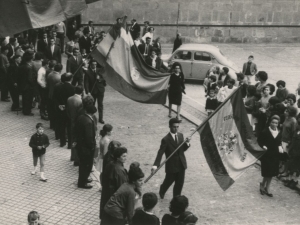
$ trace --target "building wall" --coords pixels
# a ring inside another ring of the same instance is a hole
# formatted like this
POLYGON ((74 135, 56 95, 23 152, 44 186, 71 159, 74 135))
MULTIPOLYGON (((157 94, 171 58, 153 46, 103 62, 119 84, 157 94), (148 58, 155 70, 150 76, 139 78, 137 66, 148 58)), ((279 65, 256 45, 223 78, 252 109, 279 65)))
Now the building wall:
MULTIPOLYGON (((176 35, 177 29, 176 25, 177 17, 179 23, 178 32, 182 33, 185 42, 197 42, 201 43, 220 42, 248 43, 249 42, 259 43, 264 42, 298 42, 300 39, 300 27, 285 27, 290 25, 298 26, 300 23, 300 0, 181 0, 183 1, 173 0, 103 0, 89 5, 88 9, 83 13, 82 18, 83 23, 87 23, 88 20, 93 20, 95 24, 109 24, 114 23, 116 18, 127 15, 129 20, 135 18, 139 24, 143 24, 143 21, 148 20, 155 28, 155 37, 161 36, 162 42, 168 43, 172 43, 176 35), (178 3, 180 2, 180 13, 178 18, 178 3), (264 27, 253 27, 253 25, 262 25, 264 27), (278 25, 282 27, 267 27, 278 25), (241 26, 249 26, 247 27, 236 27, 236 25, 241 26), (229 27, 222 27, 222 25, 229 25, 229 27), (221 27, 214 27, 219 24, 221 27)), ((98 26, 97 30, 106 30, 109 26, 98 26)))

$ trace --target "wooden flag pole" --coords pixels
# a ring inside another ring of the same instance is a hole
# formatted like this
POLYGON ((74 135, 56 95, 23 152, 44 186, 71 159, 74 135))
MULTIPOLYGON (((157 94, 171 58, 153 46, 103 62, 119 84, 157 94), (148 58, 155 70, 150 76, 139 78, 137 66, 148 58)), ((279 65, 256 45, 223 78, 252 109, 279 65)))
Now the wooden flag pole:
MULTIPOLYGON (((212 118, 219 110, 224 105, 230 100, 232 95, 236 93, 240 88, 242 86, 240 86, 232 93, 231 94, 215 111, 209 116, 193 131, 189 137, 190 138, 206 124, 208 120, 212 118)), ((187 142, 187 139, 179 145, 172 153, 169 157, 164 160, 157 169, 153 172, 145 179, 144 183, 147 183, 165 164, 180 148, 183 144, 187 142)))
POLYGON ((178 33, 178 27, 180 12, 180 3, 178 3, 178 10, 177 21, 177 25, 176 36, 178 33))

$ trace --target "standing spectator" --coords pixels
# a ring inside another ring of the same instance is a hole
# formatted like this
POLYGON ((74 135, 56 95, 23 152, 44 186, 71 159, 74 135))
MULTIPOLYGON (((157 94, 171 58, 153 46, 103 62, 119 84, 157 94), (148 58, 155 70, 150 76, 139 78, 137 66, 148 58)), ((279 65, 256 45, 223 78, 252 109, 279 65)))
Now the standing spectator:
POLYGON ((85 72, 84 81, 85 88, 86 94, 92 95, 94 99, 94 104, 95 104, 97 100, 98 107, 98 111, 99 115, 98 121, 99 119, 99 123, 103 124, 105 123, 103 119, 103 102, 105 90, 106 83, 104 79, 101 74, 101 69, 97 67, 97 62, 94 60, 92 60, 89 69, 85 72))
POLYGON ((46 49, 45 55, 48 60, 55 60, 59 63, 61 63, 61 53, 60 49, 55 43, 55 41, 53 37, 51 37, 50 40, 50 47, 49 45, 46 49))
POLYGON ((227 81, 227 85, 224 87, 225 99, 229 97, 234 91, 237 87, 233 86, 235 85, 235 81, 234 79, 230 79, 227 81))
POLYGON ((73 40, 75 37, 75 33, 77 30, 77 24, 76 20, 72 20, 74 21, 70 22, 70 24, 67 29, 67 35, 69 40, 73 40))
POLYGON ((79 39, 80 52, 81 51, 82 51, 84 48, 86 52, 88 55, 91 51, 92 43, 91 45, 91 40, 89 36, 90 34, 89 30, 85 28, 83 31, 83 37, 82 35, 79 39))
POLYGON ((34 69, 32 63, 34 52, 30 51, 28 51, 24 53, 23 57, 22 62, 19 68, 20 86, 20 90, 22 94, 22 98, 23 108, 22 110, 24 115, 32 116, 35 115, 31 112, 33 99, 34 95, 35 86, 34 73, 34 69))
POLYGON ((66 29, 65 24, 64 22, 60 22, 56 24, 55 25, 55 30, 57 33, 57 35, 60 41, 61 53, 64 53, 64 42, 66 35, 67 30, 66 29))
POLYGON ((140 52, 144 57, 145 58, 151 54, 152 50, 153 47, 150 44, 151 39, 152 38, 148 37, 146 38, 146 42, 139 45, 138 48, 140 52))
POLYGON ((1 97, 1 101, 8 102, 10 101, 8 95, 8 84, 7 86, 8 78, 8 69, 10 65, 7 55, 9 50, 7 46, 3 46, 2 48, 1 46, 0 63, 0 81, 1 97))
POLYGON ((7 57, 10 62, 15 54, 15 49, 18 45, 18 40, 15 38, 10 38, 9 40, 9 44, 7 44, 8 50, 9 50, 7 56, 7 57))
MULTIPOLYGON (((114 151, 116 148, 121 147, 121 143, 117 141, 113 140, 109 143, 108 148, 108 150, 106 154, 104 155, 103 160, 102 174, 104 174, 106 166, 112 162, 114 161, 114 151)), ((103 183, 102 181, 101 185, 103 183)))
POLYGON ((88 184, 93 180, 88 178, 90 174, 93 166, 93 161, 96 144, 95 140, 96 134, 94 121, 92 117, 97 110, 95 106, 91 105, 86 107, 86 113, 79 116, 77 120, 75 125, 76 141, 76 145, 78 153, 80 163, 79 167, 78 188, 90 189, 90 188, 94 187, 88 184))
POLYGON ((40 123, 39 122, 36 126, 37 132, 33 135, 31 137, 29 145, 32 149, 33 156, 33 160, 34 170, 30 173, 33 175, 35 175, 37 171, 37 166, 38 158, 40 161, 40 180, 45 182, 48 180, 47 179, 44 175, 44 168, 45 158, 46 148, 50 145, 48 137, 45 133, 44 135, 44 128, 42 124, 40 123))
POLYGON ((163 72, 167 72, 169 70, 167 66, 165 66, 163 60, 161 58, 162 53, 161 52, 157 52, 156 62, 156 66, 155 68, 160 71, 163 72))
POLYGON ((83 106, 82 103, 82 98, 81 96, 83 92, 83 87, 81 86, 76 86, 75 89, 75 94, 72 96, 68 98, 67 103, 66 110, 69 122, 70 122, 71 139, 69 140, 68 141, 68 147, 71 147, 71 155, 70 160, 73 161, 74 161, 74 166, 78 166, 79 165, 79 161, 76 149, 75 147, 71 146, 71 143, 74 143, 75 129, 74 130, 75 126, 76 120, 79 115, 79 113, 83 106))
POLYGON ((28 221, 28 225, 43 225, 38 221, 40 221, 40 217, 39 213, 35 211, 31 211, 28 215, 27 220, 28 221))
POLYGON ((140 37, 140 33, 141 29, 139 24, 136 21, 136 19, 132 19, 131 22, 132 24, 130 28, 130 32, 133 40, 135 40, 139 38, 140 37))
POLYGON ((73 50, 73 56, 68 58, 67 62, 67 66, 66 71, 73 74, 73 76, 72 85, 76 86, 77 84, 79 85, 83 85, 83 74, 82 67, 83 61, 82 57, 79 52, 79 49, 75 48, 73 50))
POLYGON ((295 118, 297 115, 297 108, 296 108, 292 106, 288 106, 285 111, 285 115, 286 117, 284 122, 282 126, 282 145, 284 152, 287 152, 288 154, 288 146, 290 143, 294 134, 296 128, 297 122, 295 118))
POLYGON ((169 120, 169 125, 170 131, 161 141, 161 145, 156 157, 155 161, 151 170, 154 172, 160 164, 163 155, 165 154, 166 158, 170 156, 175 150, 179 145, 181 145, 180 149, 176 152, 176 157, 172 157, 166 162, 165 167, 166 175, 164 181, 160 187, 159 194, 162 200, 165 194, 170 186, 175 182, 173 190, 173 197, 180 195, 184 184, 185 172, 187 168, 187 164, 186 159, 184 153, 190 146, 190 136, 185 141, 183 134, 178 132, 180 120, 173 118, 169 120), (183 144, 181 143, 186 142, 183 144))
POLYGON ((258 144, 267 152, 260 158, 261 164, 261 174, 264 180, 260 184, 260 192, 263 196, 265 194, 270 197, 273 197, 273 194, 270 193, 270 186, 272 177, 277 176, 279 172, 279 153, 283 153, 283 150, 281 146, 281 133, 278 129, 279 122, 280 120, 279 116, 275 115, 271 118, 270 126, 260 133, 260 136, 258 136, 258 144))
POLYGON ((102 176, 103 160, 104 155, 106 155, 108 151, 108 147, 111 140, 110 139, 110 135, 111 137, 113 127, 109 124, 105 124, 100 132, 101 139, 100 140, 99 145, 100 147, 99 152, 95 153, 96 157, 95 162, 95 167, 100 174, 100 181, 102 180, 102 176))
POLYGON ((285 85, 286 87, 286 85, 285 81, 281 80, 278 80, 280 81, 277 81, 276 85, 278 89, 277 88, 275 96, 281 101, 279 102, 284 102, 286 98, 289 93, 290 92, 286 89, 285 85))
POLYGON ((289 171, 289 179, 288 179, 286 184, 284 185, 292 189, 294 189, 298 183, 299 174, 300 170, 300 114, 298 114, 297 119, 297 125, 292 139, 289 146, 289 154, 290 160, 289 158, 288 166, 287 170, 289 171))
POLYGON ((67 102, 68 98, 74 95, 75 91, 74 87, 71 83, 73 75, 70 73, 66 73, 65 76, 65 80, 59 86, 55 86, 53 94, 53 99, 55 103, 57 112, 58 125, 58 129, 60 142, 60 147, 62 147, 66 145, 66 131, 67 129, 68 143, 68 148, 71 149, 71 139, 70 122, 68 119, 66 110, 67 102))
POLYGON ((181 33, 177 33, 175 40, 174 39, 173 49, 172 53, 178 49, 182 44, 182 42, 181 33))
POLYGON ((19 55, 15 55, 13 58, 11 63, 8 69, 8 83, 10 95, 12 99, 13 102, 11 108, 12 111, 20 111, 21 109, 19 104, 19 100, 18 81, 18 75, 19 66, 21 62, 21 56, 19 55))
POLYGON ((156 216, 155 215, 153 211, 158 201, 158 199, 155 193, 149 192, 144 194, 142 200, 143 208, 137 209, 136 210, 134 215, 132 219, 132 225, 141 225, 139 224, 148 225, 160 225, 160 222, 158 217, 156 216))
POLYGON ((269 100, 271 97, 269 93, 270 93, 270 89, 269 86, 264 86, 262 90, 262 96, 260 100, 258 101, 259 107, 259 113, 257 119, 258 120, 257 124, 256 135, 259 136, 260 132, 264 130, 266 126, 267 122, 267 112, 269 108, 269 100))
POLYGON ((246 62, 243 64, 243 68, 242 73, 246 76, 248 83, 249 86, 251 83, 251 77, 257 73, 257 67, 255 63, 253 62, 254 58, 254 56, 250 55, 248 58, 248 62, 246 62))
POLYGON ((254 119, 253 114, 254 109, 256 100, 256 87, 253 85, 248 85, 247 90, 247 96, 244 103, 247 113, 248 118, 251 126, 252 126, 254 132, 255 128, 255 124, 256 120, 254 119))
POLYGON ((225 100, 224 96, 226 95, 222 92, 224 92, 223 82, 222 80, 218 80, 217 83, 216 91, 217 95, 216 97, 217 97, 218 103, 219 105, 225 100))
POLYGON ((131 167, 128 173, 129 182, 121 185, 120 187, 113 195, 106 204, 104 210, 104 215, 101 221, 101 225, 124 224, 132 224, 132 218, 134 214, 135 202, 138 197, 137 189, 141 189, 143 182, 144 173, 142 171, 139 167, 131 167))
POLYGON ((145 21, 144 24, 143 33, 142 31, 142 36, 144 36, 148 31, 149 26, 150 22, 149 21, 145 21))
POLYGON ((55 131, 55 135, 56 141, 58 138, 57 121, 56 114, 56 110, 53 98, 54 87, 61 81, 61 72, 63 68, 63 66, 59 63, 54 66, 54 71, 50 72, 46 80, 46 83, 48 87, 48 106, 47 104, 48 113, 50 121, 50 128, 54 129, 55 131))
POLYGON ((93 25, 93 21, 90 20, 88 23, 88 27, 87 27, 90 34, 93 35, 95 34, 95 30, 93 25))
POLYGON ((215 91, 217 86, 216 80, 216 76, 214 75, 210 75, 209 77, 209 81, 207 85, 207 92, 206 96, 209 96, 211 90, 215 91))
POLYGON ((168 90, 169 90, 168 94, 169 102, 169 116, 171 119, 172 105, 173 104, 177 105, 177 119, 181 121, 180 114, 182 97, 182 93, 185 93, 184 77, 181 66, 179 63, 174 63, 172 66, 172 73, 170 78, 168 90))
POLYGON ((254 86, 256 86, 256 90, 257 94, 261 96, 262 94, 263 87, 267 85, 268 75, 265 71, 260 71, 254 76, 256 76, 259 82, 254 86))
POLYGON ((174 196, 170 203, 169 209, 171 213, 172 214, 166 214, 163 216, 161 225, 174 225, 178 224, 178 219, 181 214, 184 213, 187 208, 189 204, 189 201, 187 197, 183 195, 174 196))
POLYGON ((34 50, 35 48, 38 37, 38 29, 30 29, 28 32, 28 43, 33 46, 34 50))
POLYGON ((153 68, 156 68, 156 57, 157 59, 156 53, 154 49, 152 49, 151 52, 151 54, 145 58, 145 62, 150 66, 153 68))
POLYGON ((238 85, 242 87, 241 88, 242 98, 245 98, 247 94, 247 89, 248 85, 246 81, 245 80, 245 75, 242 73, 236 73, 237 77, 237 81, 239 82, 238 85))
POLYGON ((113 152, 113 162, 111 162, 105 167, 102 178, 102 188, 100 204, 100 219, 102 220, 103 218, 104 208, 106 204, 112 195, 119 189, 122 184, 128 182, 128 177, 126 169, 124 167, 124 163, 126 162, 127 158, 127 149, 124 147, 117 147, 113 152))
POLYGON ((154 48, 156 52, 161 52, 161 48, 160 37, 157 37, 153 42, 153 48, 154 48))
POLYGON ((211 89, 209 93, 209 95, 206 100, 205 110, 207 111, 208 115, 208 116, 216 110, 218 106, 218 101, 216 97, 215 96, 215 90, 211 89))
POLYGON ((46 120, 48 120, 48 117, 46 111, 47 105, 48 93, 46 77, 46 72, 48 68, 49 63, 50 62, 46 59, 42 61, 42 67, 38 70, 37 75, 37 80, 39 93, 41 101, 40 102, 40 113, 41 119, 46 120))
POLYGON ((43 53, 44 55, 45 56, 47 48, 50 44, 50 41, 47 36, 47 35, 46 31, 44 34, 43 32, 43 38, 38 40, 37 45, 37 51, 43 53))
POLYGON ((153 43, 152 43, 154 39, 153 40, 153 36, 154 28, 153 27, 149 27, 148 30, 148 31, 142 38, 143 41, 146 42, 146 38, 150 37, 148 38, 150 38, 150 42, 151 46, 153 43))
POLYGON ((218 75, 218 80, 222 80, 223 82, 224 88, 227 84, 229 79, 234 79, 228 74, 229 70, 227 67, 223 67, 221 71, 220 70, 220 69, 217 65, 215 73, 217 77, 218 75))
POLYGON ((286 98, 287 104, 287 106, 295 106, 296 100, 296 96, 294 94, 290 93, 291 94, 288 94, 286 98))
POLYGON ((75 36, 73 37, 75 38, 70 39, 69 43, 68 41, 65 49, 65 52, 68 56, 69 59, 72 55, 73 57, 73 49, 77 48, 78 50, 79 48, 79 44, 78 42, 79 38, 75 36))
POLYGON ((61 41, 57 36, 57 32, 54 30, 53 29, 51 38, 53 38, 55 42, 55 46, 56 45, 60 47, 61 43, 61 41))

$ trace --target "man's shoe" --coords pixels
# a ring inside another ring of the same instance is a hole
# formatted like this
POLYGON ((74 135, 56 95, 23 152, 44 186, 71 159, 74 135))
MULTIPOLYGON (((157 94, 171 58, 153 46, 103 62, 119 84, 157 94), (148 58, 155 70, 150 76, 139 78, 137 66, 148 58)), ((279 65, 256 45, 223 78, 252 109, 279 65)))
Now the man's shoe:
POLYGON ((99 119, 99 123, 104 124, 105 122, 104 121, 99 119))
POLYGON ((89 189, 93 188, 94 187, 88 184, 87 184, 83 186, 78 186, 78 188, 89 189))
POLYGON ((73 165, 74 166, 76 167, 79 166, 79 162, 74 162, 73 165))
POLYGON ((89 183, 93 182, 93 179, 92 178, 88 178, 87 181, 87 183, 89 183))

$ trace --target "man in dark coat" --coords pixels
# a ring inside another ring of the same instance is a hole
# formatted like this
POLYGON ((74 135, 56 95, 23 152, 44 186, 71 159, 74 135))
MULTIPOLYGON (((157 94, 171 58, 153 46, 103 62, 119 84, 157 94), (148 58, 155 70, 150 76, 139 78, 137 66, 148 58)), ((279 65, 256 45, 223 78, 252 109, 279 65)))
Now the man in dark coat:
POLYGON ((150 24, 149 21, 145 21, 144 24, 143 33, 142 31, 142 36, 143 36, 148 32, 149 24, 150 24))
POLYGON ((50 40, 50 47, 49 45, 46 49, 45 55, 48 60, 55 60, 60 63, 61 63, 61 53, 60 46, 59 48, 56 44, 55 46, 55 42, 54 38, 51 37, 50 40))
POLYGON ((17 39, 15 38, 10 38, 9 40, 9 44, 5 45, 7 46, 9 51, 8 52, 7 56, 9 61, 11 61, 13 57, 15 54, 15 46, 17 46, 17 39))
MULTIPOLYGON (((183 187, 185 175, 185 171, 187 167, 186 159, 184 153, 190 146, 189 142, 190 140, 190 136, 176 153, 167 161, 165 167, 166 175, 164 181, 160 187, 159 194, 162 200, 166 192, 175 180, 175 184, 173 190, 173 197, 180 195, 183 187)), ((167 158, 176 150, 178 146, 184 142, 184 137, 182 133, 177 132, 178 130, 180 121, 176 118, 171 118, 169 124, 170 132, 162 139, 160 148, 151 171, 154 172, 160 164, 163 154, 165 154, 167 158)))
POLYGON ((132 21, 132 24, 130 30, 131 35, 133 39, 134 40, 135 40, 140 37, 140 33, 141 29, 140 26, 136 21, 136 19, 132 19, 131 23, 132 21))
POLYGON ((43 38, 38 40, 37 45, 37 51, 43 53, 45 55, 47 47, 50 45, 50 41, 47 36, 47 35, 46 31, 44 34, 43 32, 43 38))
POLYGON ((150 44, 151 38, 149 37, 146 38, 146 43, 143 43, 138 46, 138 48, 140 52, 144 57, 145 58, 150 55, 153 47, 150 44))
POLYGON ((56 86, 55 85, 53 96, 54 103, 56 107, 58 123, 57 122, 58 133, 60 141, 60 147, 62 147, 66 145, 66 129, 69 128, 67 131, 69 142, 68 140, 69 146, 67 147, 71 148, 71 132, 70 130, 71 126, 68 119, 66 110, 67 102, 68 98, 74 95, 75 91, 74 87, 71 83, 72 79, 72 75, 71 73, 67 73, 62 75, 62 83, 56 86))
POLYGON ((34 70, 34 66, 33 68, 32 61, 34 56, 34 52, 25 52, 23 56, 23 60, 22 64, 19 68, 19 75, 20 83, 19 87, 22 94, 23 109, 22 110, 24 115, 26 115, 33 116, 34 115, 31 111, 34 94, 35 86, 35 81, 34 76, 35 78, 34 70))
POLYGON ((7 57, 8 51, 9 51, 7 46, 3 46, 1 49, 0 60, 0 83, 1 97, 1 101, 9 102, 10 101, 8 95, 8 87, 7 83, 8 73, 8 68, 10 65, 9 61, 7 57))
POLYGON ((21 56, 19 55, 15 55, 13 58, 11 63, 8 69, 8 82, 9 90, 13 103, 11 107, 11 110, 14 111, 19 111, 21 110, 19 106, 19 98, 18 81, 18 77, 19 73, 18 72, 19 66, 21 62, 21 56))
POLYGON ((79 52, 79 49, 75 48, 73 50, 73 56, 70 56, 67 61, 67 66, 66 71, 72 73, 73 75, 72 85, 76 86, 77 84, 79 85, 83 85, 83 73, 82 69, 83 61, 82 57, 79 52))
POLYGON ((98 105, 98 109, 99 117, 98 119, 100 123, 104 124, 103 117, 103 102, 105 89, 106 83, 101 74, 101 69, 97 67, 97 62, 93 60, 88 70, 85 72, 84 83, 86 94, 89 94, 93 96, 94 100, 94 105, 97 100, 98 105))
POLYGON ((90 105, 85 108, 86 113, 79 116, 76 122, 75 127, 75 138, 76 142, 74 144, 78 150, 78 154, 80 162, 79 168, 78 187, 80 188, 89 189, 93 187, 87 183, 93 182, 88 178, 92 169, 93 165, 94 154, 96 145, 95 136, 96 136, 95 127, 94 121, 92 117, 94 113, 96 113, 97 109, 94 105, 90 105))
POLYGON ((174 42, 173 49, 172 53, 178 49, 182 44, 181 34, 179 33, 178 33, 174 42))
POLYGON ((90 33, 88 29, 86 28, 85 27, 83 31, 83 35, 84 36, 80 37, 79 42, 80 50, 82 53, 82 49, 85 49, 87 54, 89 54, 91 51, 92 44, 91 43, 91 38, 89 36, 90 33))

